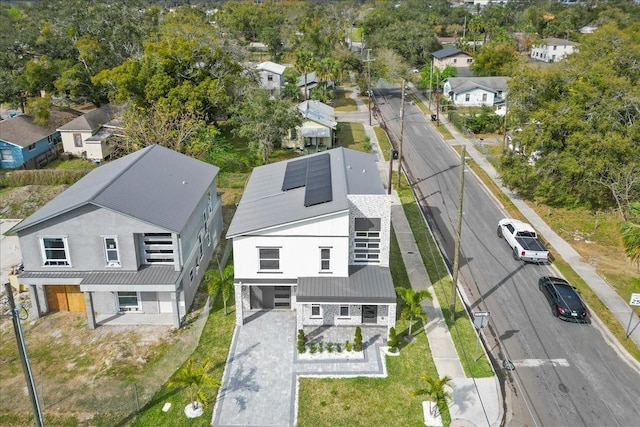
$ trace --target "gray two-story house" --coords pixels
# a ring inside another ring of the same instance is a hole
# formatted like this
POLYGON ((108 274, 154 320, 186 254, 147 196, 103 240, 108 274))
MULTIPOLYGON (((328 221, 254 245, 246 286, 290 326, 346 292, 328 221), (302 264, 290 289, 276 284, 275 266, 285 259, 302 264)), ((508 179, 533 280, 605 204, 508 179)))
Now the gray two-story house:
POLYGON ((89 327, 111 322, 122 324, 166 324, 179 327, 194 298, 196 291, 219 240, 222 228, 221 198, 215 188, 219 168, 158 145, 154 145, 98 167, 11 230, 19 237, 24 269, 18 278, 20 284, 28 284, 35 317, 54 311, 86 312, 89 327))

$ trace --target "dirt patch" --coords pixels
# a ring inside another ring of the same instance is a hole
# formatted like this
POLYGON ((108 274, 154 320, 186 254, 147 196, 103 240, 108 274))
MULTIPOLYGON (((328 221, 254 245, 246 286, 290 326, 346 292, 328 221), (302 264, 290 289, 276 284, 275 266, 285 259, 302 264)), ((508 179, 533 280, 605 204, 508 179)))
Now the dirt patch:
POLYGON ((5 188, 0 191, 0 217, 10 219, 23 219, 30 215, 63 191, 69 186, 64 185, 54 186, 27 185, 29 186, 5 188))

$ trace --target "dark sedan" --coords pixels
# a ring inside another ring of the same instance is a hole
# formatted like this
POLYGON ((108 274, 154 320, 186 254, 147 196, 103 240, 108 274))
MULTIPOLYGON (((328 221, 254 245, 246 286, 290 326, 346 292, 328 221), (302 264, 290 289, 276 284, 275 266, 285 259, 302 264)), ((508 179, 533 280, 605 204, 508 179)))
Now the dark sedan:
POLYGON ((555 277, 544 276, 539 279, 539 287, 547 299, 551 307, 554 316, 570 321, 590 323, 589 312, 584 303, 574 288, 566 280, 555 277))

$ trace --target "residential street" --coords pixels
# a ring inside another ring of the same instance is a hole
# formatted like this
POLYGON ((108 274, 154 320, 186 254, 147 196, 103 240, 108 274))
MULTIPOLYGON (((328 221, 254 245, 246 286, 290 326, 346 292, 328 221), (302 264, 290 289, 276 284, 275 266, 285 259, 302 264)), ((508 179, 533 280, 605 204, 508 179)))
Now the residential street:
MULTIPOLYGON (((553 317, 546 300, 537 287, 538 278, 545 275, 558 275, 553 266, 526 264, 514 260, 506 243, 495 235, 497 224, 506 214, 473 173, 465 171, 464 209, 459 284, 472 310, 490 312, 490 325, 488 329, 488 349, 499 365, 506 358, 516 366, 514 371, 502 371, 508 409, 507 419, 508 425, 635 425, 637 421, 637 397, 640 393, 640 372, 622 359, 596 321, 592 324, 575 324, 561 321, 553 317)), ((417 106, 407 102, 405 106, 403 157, 416 193, 432 228, 449 261, 453 262, 453 238, 456 221, 459 183, 459 157, 427 121, 417 106)), ((388 86, 378 86, 377 99, 382 119, 397 142, 400 128, 400 89, 388 86)), ((473 354, 460 355, 463 362, 473 354)))

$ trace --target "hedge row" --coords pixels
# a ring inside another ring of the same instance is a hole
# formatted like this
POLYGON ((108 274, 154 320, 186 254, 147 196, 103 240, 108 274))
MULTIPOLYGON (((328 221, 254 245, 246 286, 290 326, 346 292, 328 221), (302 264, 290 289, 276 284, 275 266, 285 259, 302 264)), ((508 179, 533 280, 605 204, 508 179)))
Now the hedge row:
POLYGON ((5 187, 19 187, 29 185, 72 185, 92 170, 90 169, 39 169, 37 170, 18 170, 5 173, 0 178, 0 186, 5 187))

